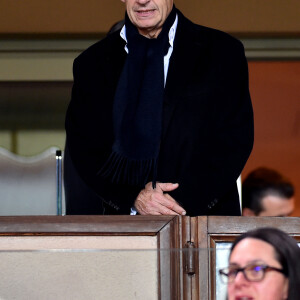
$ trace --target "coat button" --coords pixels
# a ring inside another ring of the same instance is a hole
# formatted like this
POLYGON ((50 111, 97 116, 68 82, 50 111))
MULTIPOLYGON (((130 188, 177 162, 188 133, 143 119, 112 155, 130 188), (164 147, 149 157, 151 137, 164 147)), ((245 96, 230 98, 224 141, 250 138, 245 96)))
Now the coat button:
POLYGON ((212 200, 208 206, 209 209, 211 209, 218 203, 218 199, 213 199, 215 200, 212 200))

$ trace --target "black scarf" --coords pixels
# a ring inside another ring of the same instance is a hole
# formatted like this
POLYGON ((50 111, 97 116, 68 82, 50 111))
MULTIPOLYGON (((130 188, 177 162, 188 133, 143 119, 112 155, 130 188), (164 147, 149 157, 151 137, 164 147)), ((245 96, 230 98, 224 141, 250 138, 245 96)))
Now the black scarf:
POLYGON ((174 5, 173 9, 167 18, 159 35, 156 39, 150 39, 141 35, 126 14, 125 19, 127 46, 129 51, 118 83, 114 99, 113 114, 114 136, 114 142, 112 148, 112 153, 103 167, 100 171, 101 176, 109 178, 113 182, 140 186, 144 186, 147 181, 152 180, 154 188, 156 180, 157 163, 159 152, 162 127, 162 114, 164 91, 164 57, 168 51, 169 47, 169 31, 175 20, 176 16, 176 10, 174 5))

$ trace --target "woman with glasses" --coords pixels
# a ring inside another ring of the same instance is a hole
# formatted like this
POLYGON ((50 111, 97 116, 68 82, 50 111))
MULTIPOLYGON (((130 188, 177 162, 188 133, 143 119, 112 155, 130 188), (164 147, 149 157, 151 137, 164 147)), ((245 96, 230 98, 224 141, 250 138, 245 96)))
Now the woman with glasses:
POLYGON ((279 300, 284 299, 293 300, 300 299, 300 249, 297 244, 296 240, 276 228, 261 228, 248 232, 238 237, 232 246, 229 259, 229 267, 219 270, 223 282, 227 283, 229 300, 279 300))

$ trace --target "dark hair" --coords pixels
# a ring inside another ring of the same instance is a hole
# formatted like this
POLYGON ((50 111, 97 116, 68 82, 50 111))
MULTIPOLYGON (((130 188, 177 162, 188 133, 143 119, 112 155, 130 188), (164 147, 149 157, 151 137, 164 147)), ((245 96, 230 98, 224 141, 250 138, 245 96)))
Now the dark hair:
POLYGON ((283 198, 291 198, 294 194, 294 189, 293 185, 290 180, 286 178, 278 172, 274 170, 265 167, 261 167, 256 169, 250 173, 243 182, 242 187, 242 204, 243 208, 250 208, 257 216, 263 209, 262 202, 261 200, 266 196, 271 194, 283 198))
POLYGON ((288 300, 299 300, 300 273, 300 249, 297 244, 296 240, 284 232, 276 228, 259 228, 255 230, 249 231, 243 234, 236 239, 231 248, 230 254, 233 250, 240 241, 246 238, 253 238, 261 240, 269 244, 274 247, 275 253, 275 257, 285 271, 287 272, 289 281, 288 294, 288 300))

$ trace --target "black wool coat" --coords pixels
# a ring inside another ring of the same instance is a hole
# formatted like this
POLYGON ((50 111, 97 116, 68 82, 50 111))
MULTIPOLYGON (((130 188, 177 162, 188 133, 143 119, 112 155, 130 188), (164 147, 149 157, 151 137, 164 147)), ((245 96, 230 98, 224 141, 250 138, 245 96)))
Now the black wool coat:
MULTIPOLYGON (((179 183, 179 188, 170 193, 191 216, 204 215, 240 215, 240 210, 236 182, 250 154, 253 144, 253 114, 248 85, 248 70, 243 46, 240 41, 223 32, 194 24, 178 12, 178 24, 166 82, 164 99, 162 132, 157 179, 161 182, 179 183)), ((94 195, 93 199, 81 197, 67 199, 67 214, 102 214, 102 200, 112 208, 111 213, 128 214, 141 188, 113 184, 97 175, 110 153, 113 140, 112 110, 114 94, 126 56, 124 40, 120 36, 118 31, 92 46, 74 60, 74 82, 71 101, 66 116, 66 152, 80 177, 94 195)), ((76 188, 70 183, 67 188, 76 188)))

